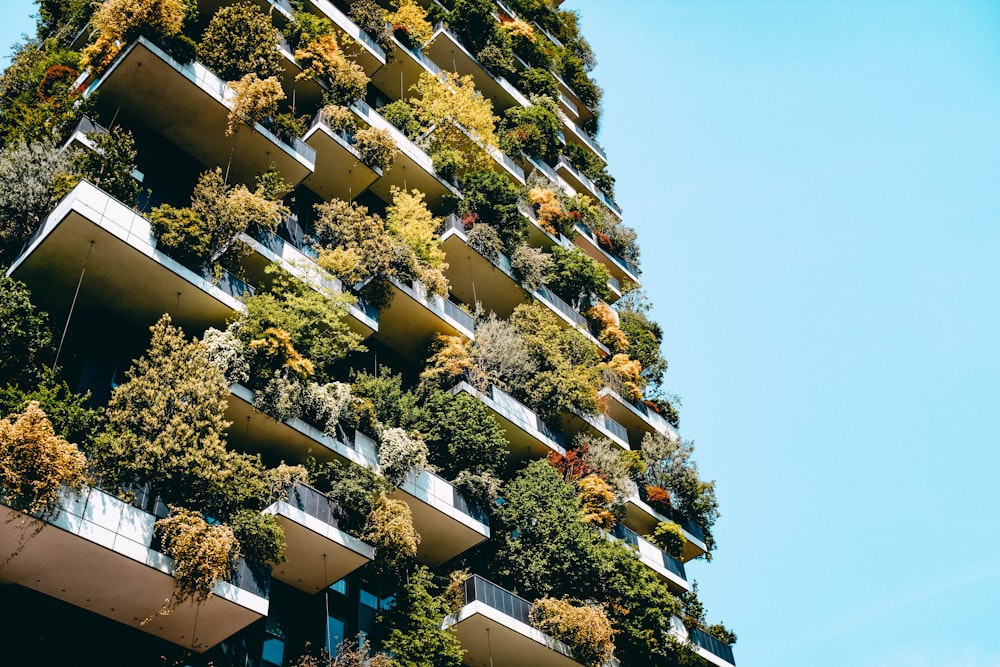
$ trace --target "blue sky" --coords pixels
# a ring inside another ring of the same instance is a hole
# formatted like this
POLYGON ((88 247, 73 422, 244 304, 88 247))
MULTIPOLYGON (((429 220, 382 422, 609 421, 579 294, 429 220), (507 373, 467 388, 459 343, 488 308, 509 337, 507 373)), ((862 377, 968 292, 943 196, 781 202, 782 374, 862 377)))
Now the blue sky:
MULTIPOLYGON (((640 230, 645 284, 667 333, 668 387, 683 396, 682 432, 694 440, 702 475, 717 480, 723 515, 715 529, 719 545, 714 562, 690 565, 712 620, 723 620, 741 636, 735 653, 739 666, 1000 666, 1000 501, 995 491, 1000 458, 994 419, 1000 384, 1000 2, 913 1, 566 0, 564 7, 581 10, 583 29, 598 55, 597 79, 606 92, 602 145, 607 149, 628 223, 640 230)), ((12 21, 33 11, 25 0, 6 0, 0 43, 6 45, 32 24, 12 21)))

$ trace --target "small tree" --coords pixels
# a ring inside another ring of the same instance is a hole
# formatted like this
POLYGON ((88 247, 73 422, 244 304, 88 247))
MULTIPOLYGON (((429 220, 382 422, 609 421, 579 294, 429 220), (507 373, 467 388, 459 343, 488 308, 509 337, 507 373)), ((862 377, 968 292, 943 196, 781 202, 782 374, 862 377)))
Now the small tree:
POLYGON ((558 295, 577 309, 593 295, 606 300, 609 296, 608 282, 611 275, 606 267, 596 262, 579 248, 566 249, 561 246, 554 246, 552 252, 552 267, 548 275, 548 285, 558 295))
POLYGON ((175 581, 174 598, 166 610, 171 610, 184 601, 204 602, 211 596, 216 583, 228 577, 233 563, 239 552, 239 544, 230 528, 223 524, 211 525, 205 521, 200 513, 172 506, 171 516, 156 522, 156 531, 161 536, 163 553, 173 559, 175 566, 174 575, 175 581))
POLYGON ((0 276, 0 321, 3 325, 0 329, 0 386, 12 385, 26 388, 33 387, 46 375, 45 364, 55 353, 52 334, 46 313, 37 309, 32 303, 30 292, 25 284, 5 276, 0 276))
POLYGON ((313 40, 295 51, 295 57, 303 66, 303 70, 295 79, 321 79, 328 84, 329 89, 326 95, 327 104, 346 105, 363 96, 369 79, 360 65, 346 58, 333 33, 320 34, 313 40))
POLYGON ((449 600, 434 583, 432 574, 426 567, 420 566, 410 574, 401 594, 391 609, 384 613, 378 623, 388 630, 382 646, 392 657, 392 664, 398 667, 457 667, 461 665, 464 651, 457 637, 451 630, 442 628, 442 624, 449 611, 449 600))
POLYGON ((79 176, 90 181, 109 194, 130 206, 136 206, 140 188, 139 183, 133 175, 137 168, 137 153, 132 133, 119 126, 114 126, 107 132, 92 132, 86 136, 94 145, 96 150, 85 150, 77 152, 73 157, 74 169, 79 176))
POLYGON ((79 489, 86 481, 86 459, 77 447, 56 434, 50 422, 36 401, 31 401, 22 413, 0 420, 0 501, 27 513, 49 515, 55 510, 61 488, 79 489))
POLYGON ((93 42, 84 49, 81 65, 85 67, 92 66, 99 70, 103 69, 109 65, 122 46, 143 31, 147 31, 157 36, 168 37, 180 33, 184 23, 186 8, 183 0, 107 0, 99 4, 91 20, 91 24, 97 35, 93 42))
POLYGON ((398 152, 395 142, 391 134, 385 129, 372 127, 363 129, 356 132, 354 137, 355 141, 354 145, 365 162, 371 166, 384 171, 391 166, 398 152))
POLYGON ((278 109, 278 103, 285 98, 280 82, 274 76, 263 79, 259 78, 256 73, 251 72, 245 75, 238 81, 230 82, 226 85, 236 92, 228 118, 226 135, 231 136, 239 127, 241 121, 246 123, 253 130, 255 125, 276 114, 278 109))
POLYGON ((386 21, 391 24, 394 30, 404 31, 413 45, 419 48, 433 35, 433 26, 427 20, 427 12, 414 0, 393 0, 391 4, 396 10, 387 14, 386 21))
POLYGON ((0 262, 9 263, 56 203, 56 192, 53 185, 57 176, 72 171, 72 153, 59 150, 50 140, 45 139, 30 144, 22 142, 7 146, 0 156, 0 262))
POLYGON ((253 72, 261 79, 280 76, 283 72, 281 55, 278 49, 280 33, 273 25, 270 17, 255 4, 246 1, 222 7, 215 13, 205 30, 198 48, 199 59, 226 81, 235 81, 253 72))
POLYGON ((568 644, 577 658, 591 667, 599 667, 607 662, 611 657, 615 648, 613 640, 614 632, 602 605, 574 605, 568 601, 545 597, 534 602, 531 612, 531 621, 535 627, 568 644))
POLYGON ((416 556, 421 538, 413 526, 411 510, 407 504, 401 501, 389 498, 383 493, 378 496, 368 517, 365 528, 360 537, 376 548, 375 570, 380 574, 391 575, 401 573, 409 560, 416 556))
POLYGON ((505 252, 510 253, 525 239, 527 230, 527 221, 520 213, 518 207, 521 192, 510 180, 490 169, 470 172, 465 174, 462 180, 462 190, 465 197, 459 202, 458 213, 463 219, 476 223, 484 223, 494 228, 502 241, 505 252))
POLYGON ((424 202, 424 194, 415 189, 409 192, 394 186, 391 189, 392 203, 386 210, 385 224, 388 232, 398 237, 412 249, 417 259, 432 268, 442 270, 447 268, 444 252, 440 248, 438 233, 440 219, 434 217, 424 202))
POLYGON ((493 161, 485 148, 496 146, 495 129, 496 120, 492 110, 492 103, 479 93, 471 76, 462 76, 445 72, 440 79, 424 71, 412 89, 418 94, 411 101, 415 117, 421 122, 424 132, 431 132, 427 139, 428 147, 433 154, 440 146, 455 150, 462 154, 468 166, 474 169, 489 169, 493 161))
POLYGON ((427 447, 421 438, 397 427, 383 429, 379 438, 379 447, 378 454, 381 472, 390 485, 397 487, 401 485, 409 473, 426 469, 428 452, 427 447))

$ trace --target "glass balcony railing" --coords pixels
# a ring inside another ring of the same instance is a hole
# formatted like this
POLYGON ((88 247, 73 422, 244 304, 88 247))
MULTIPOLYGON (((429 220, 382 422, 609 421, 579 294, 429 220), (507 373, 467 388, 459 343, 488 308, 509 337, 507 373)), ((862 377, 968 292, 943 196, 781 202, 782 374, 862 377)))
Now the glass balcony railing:
MULTIPOLYGON (((509 276, 514 279, 514 271, 510 259, 503 253, 498 252, 491 257, 484 254, 483 257, 490 261, 496 267, 509 276)), ((444 231, 452 229, 458 231, 468 244, 467 233, 463 222, 454 214, 449 214, 444 223, 444 231)), ((482 254, 477 248, 476 251, 482 254)))
POLYGON ((705 632, 699 628, 694 628, 690 633, 690 639, 696 645, 706 650, 722 659, 730 664, 735 665, 735 661, 733 653, 732 647, 705 632))
POLYGON ((565 447, 565 439, 561 433, 551 428, 532 410, 509 394, 498 388, 491 385, 485 393, 497 411, 510 421, 524 428, 540 433, 561 447, 565 447))
POLYGON ((470 333, 474 331, 474 318, 459 306, 437 294, 429 293, 424 285, 419 280, 412 280, 406 283, 400 282, 393 279, 394 283, 401 287, 403 291, 432 310, 442 313, 470 333))
POLYGON ((618 204, 594 184, 592 180, 573 166, 564 156, 560 155, 558 165, 566 169, 589 190, 591 194, 613 211, 619 215, 622 215, 622 210, 618 204))
POLYGON ((615 537, 623 541, 627 544, 637 549, 640 549, 640 541, 653 547, 662 557, 663 566, 669 571, 683 579, 687 580, 685 568, 683 564, 658 548, 646 539, 627 527, 621 524, 616 524, 610 533, 615 537))
POLYGON ((575 324, 580 326, 589 331, 589 326, 587 320, 577 311, 546 287, 542 286, 536 290, 536 294, 554 308, 568 318, 575 324))
POLYGON ((337 527, 341 511, 337 503, 321 492, 305 484, 298 484, 288 489, 288 498, 285 502, 311 516, 333 527, 337 527))
POLYGON ((582 223, 577 223, 576 228, 578 232, 586 236, 601 248, 602 252, 627 272, 631 274, 632 277, 637 278, 640 274, 638 267, 600 244, 595 233, 588 227, 582 223))
POLYGON ((478 601, 512 618, 530 626, 530 613, 532 606, 528 601, 477 575, 472 575, 462 585, 463 605, 478 601))

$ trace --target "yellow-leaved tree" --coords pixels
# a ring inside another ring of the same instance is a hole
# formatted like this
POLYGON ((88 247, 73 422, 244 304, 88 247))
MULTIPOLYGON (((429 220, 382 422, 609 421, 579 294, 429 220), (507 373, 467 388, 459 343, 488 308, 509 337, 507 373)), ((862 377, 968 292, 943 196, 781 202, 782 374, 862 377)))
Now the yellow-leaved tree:
POLYGON ((107 0, 98 6, 91 20, 91 25, 96 35, 94 41, 84 49, 80 67, 92 66, 100 70, 107 66, 114 58, 128 39, 141 28, 165 36, 177 35, 182 29, 186 10, 184 0, 107 0))
POLYGON ((424 71, 417 83, 411 89, 417 93, 417 97, 411 99, 414 115, 421 124, 423 133, 429 133, 425 140, 428 150, 432 155, 443 150, 456 151, 459 158, 458 172, 491 168, 492 160, 487 150, 497 145, 495 130, 497 119, 493 112, 492 102, 477 91, 472 77, 443 71, 440 78, 424 71))

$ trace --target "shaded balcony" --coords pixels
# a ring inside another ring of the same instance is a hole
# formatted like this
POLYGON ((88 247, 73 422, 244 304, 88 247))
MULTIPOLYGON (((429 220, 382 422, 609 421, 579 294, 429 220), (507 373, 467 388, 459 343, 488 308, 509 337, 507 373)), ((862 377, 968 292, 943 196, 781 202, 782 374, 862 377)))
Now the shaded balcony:
POLYGON ((304 141, 316 151, 316 169, 305 179, 304 184, 324 200, 335 199, 349 200, 366 189, 383 175, 382 169, 367 164, 353 145, 353 135, 343 130, 334 130, 327 123, 322 110, 316 114, 309 129, 304 136, 304 141))
POLYGON ((100 77, 89 85, 84 95, 98 94, 98 107, 116 115, 123 124, 149 128, 167 139, 209 168, 220 166, 228 175, 229 182, 242 182, 253 188, 255 176, 274 167, 290 186, 298 185, 315 167, 315 151, 297 138, 283 140, 259 123, 252 128, 243 123, 232 136, 225 136, 234 92, 212 72, 197 62, 181 64, 147 39, 140 37, 123 51, 100 77))
POLYGON ((672 592, 676 594, 690 590, 683 563, 664 552, 650 541, 623 525, 617 523, 608 535, 624 542, 632 548, 641 561, 667 583, 672 592))
POLYGON ((618 283, 631 282, 638 284, 640 272, 637 267, 600 244, 595 233, 589 227, 577 222, 576 229, 579 233, 574 236, 573 243, 585 252, 593 259, 608 268, 612 276, 618 283))
POLYGON ((274 515, 284 531, 286 560, 273 568, 272 577, 310 594, 319 592, 372 560, 374 556, 374 547, 337 528, 337 508, 327 496, 307 485, 299 484, 288 490, 288 498, 276 502, 264 509, 262 513, 274 515))
POLYGON ((589 178, 570 164, 564 156, 561 155, 555 169, 558 174, 572 189, 576 193, 587 194, 604 206, 621 221, 622 213, 621 207, 607 195, 589 178))
POLYGON ((675 438, 679 437, 676 431, 665 419, 652 409, 643 403, 625 398, 608 386, 599 392, 599 398, 609 417, 613 419, 627 430, 627 440, 638 445, 646 433, 656 432, 668 437, 675 438))
POLYGON ((515 308, 530 299, 530 293, 520 284, 506 255, 499 253, 491 260, 471 246, 462 221, 452 214, 446 218, 444 225, 445 230, 441 237, 441 248, 446 254, 449 266, 445 273, 451 285, 452 293, 465 303, 481 303, 487 311, 492 311, 502 318, 507 319, 515 308))
POLYGON ((468 382, 463 380, 450 390, 454 395, 463 392, 479 399, 490 411, 504 431, 509 443, 508 461, 512 464, 528 459, 546 458, 552 451, 565 457, 566 451, 563 435, 548 427, 535 412, 499 388, 492 386, 485 392, 479 391, 468 382))
POLYGON ((167 615, 158 614, 174 591, 174 560, 151 548, 156 517, 97 489, 84 489, 79 492, 63 491, 58 511, 53 518, 41 521, 0 504, 0 551, 13 555, 0 570, 0 581, 19 584, 184 647, 203 652, 267 614, 269 580, 257 582, 243 561, 237 568, 232 582, 218 582, 211 597, 200 605, 186 601, 167 615))
POLYGON ((681 558, 681 562, 687 562, 707 552, 703 531, 699 527, 689 520, 675 512, 665 513, 657 510, 637 495, 626 498, 626 514, 622 523, 630 529, 639 534, 651 534, 660 522, 668 521, 676 523, 680 526, 685 540, 685 545, 681 558))
POLYGON ((64 320, 73 306, 75 311, 94 306, 109 310, 134 323, 149 326, 164 313, 170 313, 175 323, 190 331, 201 331, 210 326, 221 326, 243 308, 238 296, 253 291, 245 283, 224 271, 219 279, 201 276, 155 248, 156 240, 146 219, 92 184, 82 181, 63 199, 43 222, 24 250, 10 267, 7 274, 29 284, 37 305, 50 313, 56 321, 64 320))
POLYGON ((732 647, 705 632, 699 628, 693 628, 689 634, 689 639, 693 645, 696 653, 709 664, 719 667, 736 667, 732 647))
POLYGON ((471 315, 449 300, 427 291, 423 284, 416 280, 405 283, 394 278, 390 280, 392 296, 391 303, 380 311, 380 325, 375 337, 398 353, 409 358, 423 358, 434 334, 459 335, 469 339, 474 338, 474 321, 471 315))
POLYGON ((574 659, 568 646, 530 625, 531 603, 475 574, 462 584, 463 605, 457 613, 446 618, 444 624, 456 634, 465 652, 463 664, 473 667, 579 667, 581 663, 574 659))
POLYGON ((562 420, 562 425, 567 434, 576 434, 584 431, 593 436, 606 438, 626 450, 630 449, 628 433, 622 425, 602 413, 588 414, 582 412, 564 413, 562 420))
MULTIPOLYGON (((323 291, 330 293, 342 293, 346 291, 341 281, 318 266, 312 258, 273 232, 257 227, 242 235, 241 239, 252 249, 253 253, 243 260, 243 266, 247 272, 248 278, 258 285, 262 284, 268 278, 264 270, 268 265, 275 263, 299 278, 323 291)), ((351 330, 365 338, 378 330, 378 310, 362 298, 352 294, 358 301, 348 309, 347 323, 351 330)))

